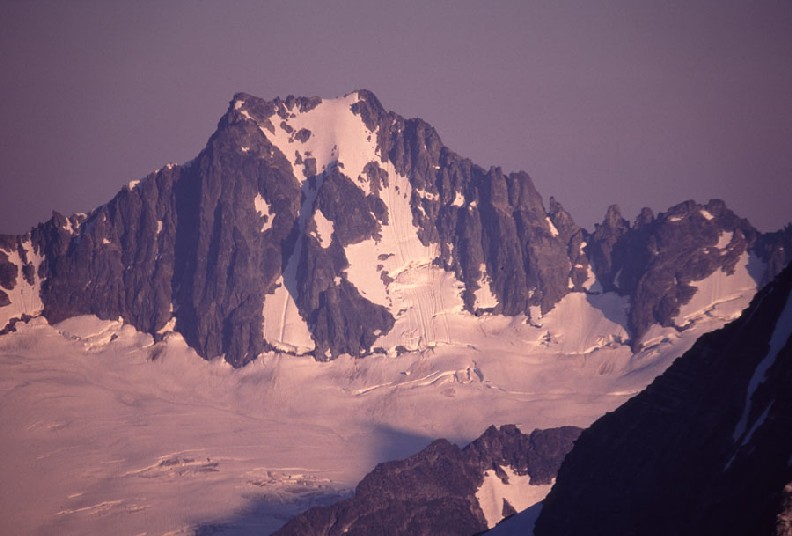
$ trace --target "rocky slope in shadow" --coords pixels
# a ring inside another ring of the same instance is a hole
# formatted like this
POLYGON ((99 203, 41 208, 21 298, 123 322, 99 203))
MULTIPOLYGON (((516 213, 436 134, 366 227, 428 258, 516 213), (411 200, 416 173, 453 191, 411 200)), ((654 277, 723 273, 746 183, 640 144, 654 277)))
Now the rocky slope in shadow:
POLYGON ((563 463, 556 484, 545 501, 534 531, 536 535, 609 534, 748 534, 763 535, 790 534, 790 484, 792 480, 792 322, 792 266, 788 268, 757 295, 742 317, 719 331, 706 334, 649 387, 615 411, 603 417, 583 433, 563 463))
MULTIPOLYGON (((482 503, 480 490, 487 479, 497 480, 496 489, 518 488, 522 479, 522 488, 548 486, 556 474, 558 467, 580 432, 579 428, 567 427, 535 431, 527 435, 512 425, 499 428, 491 427, 480 437, 461 449, 446 440, 437 440, 420 452, 404 460, 380 464, 359 483, 353 497, 330 506, 311 509, 291 521, 275 534, 282 536, 384 535, 447 536, 473 535, 484 531, 493 523, 483 508, 493 508, 482 503)), ((496 494, 497 520, 516 512, 507 499, 496 494)))

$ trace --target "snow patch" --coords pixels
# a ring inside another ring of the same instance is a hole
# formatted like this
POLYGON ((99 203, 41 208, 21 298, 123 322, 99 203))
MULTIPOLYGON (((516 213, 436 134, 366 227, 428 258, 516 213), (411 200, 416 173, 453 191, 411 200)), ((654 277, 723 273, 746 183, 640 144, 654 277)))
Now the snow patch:
POLYGON ((447 246, 449 259, 448 262, 449 264, 453 264, 454 260, 454 244, 453 242, 449 242, 445 245, 447 246))
POLYGON ((734 232, 721 232, 719 236, 719 241, 716 247, 721 250, 725 250, 733 239, 734 232))
POLYGON ((151 336, 137 332, 132 326, 125 324, 122 317, 112 320, 102 320, 94 316, 85 315, 69 318, 54 326, 60 335, 69 340, 79 343, 84 352, 95 353, 104 351, 123 334, 138 336, 142 346, 146 347, 151 345, 151 336))
POLYGON ((590 264, 585 265, 586 271, 586 276, 584 281, 582 285, 582 288, 591 293, 601 293, 602 289, 601 285, 597 279, 595 274, 590 264))
POLYGON ((334 222, 326 218, 321 210, 318 207, 314 213, 314 221, 316 228, 314 235, 322 247, 326 249, 330 246, 332 240, 332 236, 334 232, 334 222))
POLYGON ((700 209, 700 212, 703 217, 707 220, 710 221, 714 219, 714 217, 710 212, 705 209, 700 209))
POLYGON ((85 214, 77 214, 65 218, 65 222, 62 228, 70 235, 74 236, 79 229, 82 222, 85 218, 85 214))
POLYGON ((415 191, 417 196, 421 199, 425 199, 431 201, 437 198, 437 195, 432 192, 429 192, 423 189, 418 189, 416 190, 415 191))
POLYGON ((465 200, 464 195, 459 191, 455 191, 455 196, 452 203, 452 206, 459 207, 460 207, 464 206, 465 200))
POLYGON ((546 217, 545 219, 548 225, 550 233, 553 237, 558 237, 559 233, 557 229, 549 217, 546 217))
MULTIPOLYGON (((165 325, 164 325, 156 332, 160 333, 175 332, 176 322, 176 318, 172 316, 165 325)), ((173 306, 171 303, 171 312, 173 308, 173 306)))
POLYGON ((478 287, 475 292, 475 304, 478 309, 490 309, 495 307, 500 303, 492 291, 491 286, 491 280, 486 271, 486 266, 482 264, 479 268, 480 275, 477 284, 478 287))
POLYGON ((476 490, 476 497, 487 522, 488 528, 492 528, 504 518, 503 513, 504 500, 509 502, 517 512, 521 511, 542 501, 550 490, 553 485, 531 485, 529 475, 518 475, 512 467, 499 466, 506 476, 505 482, 498 476, 494 470, 485 472, 483 484, 476 490))
POLYGON ((259 216, 265 220, 261 223, 260 232, 264 232, 271 228, 273 220, 269 203, 262 197, 260 193, 257 193, 254 199, 254 206, 259 216))
POLYGON ((370 193, 370 186, 363 171, 368 162, 381 160, 377 154, 377 133, 367 129, 360 116, 353 113, 351 107, 360 100, 357 91, 340 98, 323 100, 314 108, 306 112, 294 111, 295 117, 283 120, 278 116, 273 116, 272 120, 275 125, 274 134, 259 124, 259 129, 292 163, 295 177, 299 180, 305 180, 300 163, 309 158, 315 158, 317 172, 321 173, 338 164, 341 172, 348 177, 366 193, 370 193), (295 144, 294 133, 306 128, 312 135, 303 143, 295 144))

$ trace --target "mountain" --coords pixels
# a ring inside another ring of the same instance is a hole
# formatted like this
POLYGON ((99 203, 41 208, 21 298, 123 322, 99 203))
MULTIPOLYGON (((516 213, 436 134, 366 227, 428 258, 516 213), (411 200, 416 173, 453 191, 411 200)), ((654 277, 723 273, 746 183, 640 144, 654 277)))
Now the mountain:
POLYGON ((716 200, 703 206, 687 201, 656 217, 646 208, 632 225, 613 206, 592 234, 580 228, 558 202, 551 198, 548 211, 527 173, 505 173, 499 168, 484 169, 446 148, 433 128, 420 119, 406 119, 385 109, 370 91, 357 91, 338 99, 290 97, 268 101, 242 93, 235 95, 206 146, 195 159, 182 165, 170 164, 139 181, 131 181, 113 200, 87 214, 54 217, 22 236, 0 236, 0 330, 10 331, 17 320, 42 314, 53 324, 72 316, 90 314, 106 319, 121 318, 139 330, 154 334, 175 330, 205 359, 221 355, 234 366, 242 366, 266 350, 313 355, 320 360, 431 347, 449 336, 441 318, 457 315, 523 315, 536 323, 570 292, 615 292, 630 299, 627 329, 633 350, 643 345, 652 325, 677 326, 677 317, 696 292, 696 283, 721 272, 765 282, 790 260, 792 229, 762 235, 716 200))
POLYGON ((703 335, 695 345, 643 391, 615 411, 602 417, 582 434, 560 468, 557 482, 545 501, 534 531, 536 535, 593 534, 726 534, 787 535, 792 531, 790 500, 792 485, 792 318, 792 267, 788 267, 781 275, 761 291, 741 317, 721 330, 703 335))
POLYGON ((359 483, 353 497, 330 506, 313 508, 295 518, 275 534, 280 536, 387 535, 453 535, 474 534, 484 531, 504 518, 533 505, 543 498, 556 475, 559 466, 581 430, 575 426, 533 431, 530 435, 522 434, 515 426, 489 427, 485 433, 462 449, 445 440, 437 440, 418 453, 404 460, 380 464, 359 483))
POLYGON ((169 165, 123 187, 115 198, 87 214, 56 215, 21 236, 0 236, 0 449, 6 454, 0 477, 16 485, 0 493, 0 520, 5 533, 195 532, 273 532, 299 512, 344 498, 378 462, 408 459, 379 467, 359 490, 394 494, 387 506, 363 492, 342 507, 311 513, 364 523, 361 504, 426 522, 385 478, 398 468, 443 508, 470 505, 458 522, 483 529, 526 504, 522 490, 538 501, 548 489, 547 480, 516 454, 534 439, 504 425, 513 423, 523 430, 585 427, 639 392, 702 334, 738 317, 753 295, 788 263, 792 249, 792 227, 762 234, 716 199, 704 205, 686 201, 657 216, 647 209, 630 222, 613 206, 592 232, 581 228, 556 199, 543 200, 527 174, 482 168, 447 149, 430 125, 386 111, 370 91, 358 91, 338 99, 288 97, 269 101, 237 93, 204 149, 190 162, 169 165), (480 441, 491 441, 478 458, 454 445, 471 442, 493 424, 480 441), (432 488, 429 481, 447 466, 459 486, 432 488), (414 459, 407 458, 440 437, 449 437, 414 459))

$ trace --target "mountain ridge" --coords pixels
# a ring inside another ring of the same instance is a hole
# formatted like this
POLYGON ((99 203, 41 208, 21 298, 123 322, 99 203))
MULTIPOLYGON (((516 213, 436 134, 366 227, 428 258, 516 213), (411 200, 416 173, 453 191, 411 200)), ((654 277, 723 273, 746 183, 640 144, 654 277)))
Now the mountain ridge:
POLYGON ((175 329, 205 358, 223 355, 233 366, 242 366, 266 350, 313 354, 317 359, 423 349, 450 337, 442 319, 458 314, 523 316, 536 324, 569 292, 611 292, 631 298, 626 328, 634 350, 644 343, 653 324, 673 328, 680 311, 696 292, 693 283, 719 272, 728 274, 752 264, 756 282, 769 280, 791 258, 792 227, 763 235, 715 199, 705 206, 686 201, 655 217, 646 208, 632 224, 613 206, 592 233, 577 226, 569 213, 552 197, 548 209, 526 172, 505 174, 500 168, 483 169, 445 147, 436 131, 421 119, 406 119, 385 109, 373 93, 363 89, 336 100, 290 96, 269 101, 237 92, 203 151, 185 165, 169 165, 123 188, 111 201, 86 215, 58 216, 19 236, 5 236, 0 243, 0 329, 8 330, 24 315, 44 314, 52 323, 80 313, 122 319, 153 335, 175 329))

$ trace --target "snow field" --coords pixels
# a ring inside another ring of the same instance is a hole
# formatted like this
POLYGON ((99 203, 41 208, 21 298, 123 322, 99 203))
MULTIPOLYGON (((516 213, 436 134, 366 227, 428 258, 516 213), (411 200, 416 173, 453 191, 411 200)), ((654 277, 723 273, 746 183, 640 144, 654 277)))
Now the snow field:
POLYGON ((345 356, 330 362, 276 353, 264 354, 244 369, 234 369, 221 360, 204 361, 188 348, 179 334, 170 332, 160 343, 120 322, 79 316, 52 327, 41 318, 19 326, 19 331, 0 338, 0 456, 0 478, 16 485, 0 489, 0 532, 7 533, 190 533, 195 527, 220 525, 233 533, 272 532, 294 513, 347 493, 377 462, 406 457, 440 436, 462 444, 479 436, 489 425, 516 424, 524 431, 563 425, 586 426, 642 389, 713 324, 694 324, 675 338, 634 355, 623 345, 604 345, 588 353, 563 354, 535 339, 557 322, 549 313, 540 329, 525 323, 525 319, 490 316, 449 318, 449 343, 394 357, 381 353, 361 359, 345 356))

